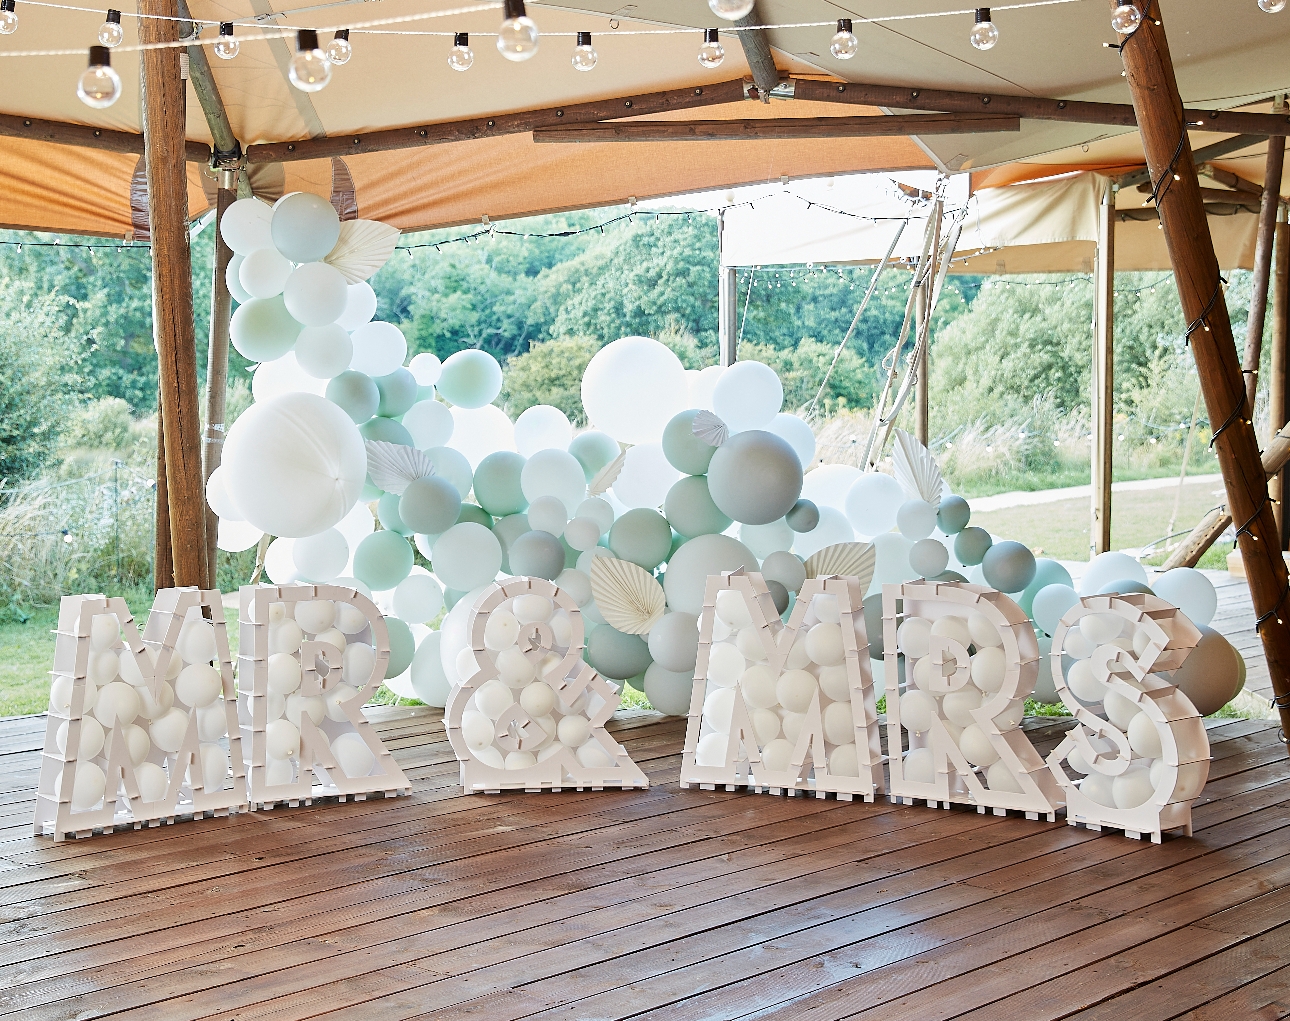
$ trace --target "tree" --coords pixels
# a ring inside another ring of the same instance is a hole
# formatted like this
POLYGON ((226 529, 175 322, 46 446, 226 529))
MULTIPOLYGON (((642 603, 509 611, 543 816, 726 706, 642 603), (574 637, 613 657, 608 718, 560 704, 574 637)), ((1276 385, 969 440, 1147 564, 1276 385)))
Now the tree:
POLYGON ((538 404, 550 404, 562 410, 571 421, 579 425, 585 424, 586 416, 581 400, 581 378, 588 364, 601 345, 593 340, 582 338, 561 338, 533 344, 528 352, 511 358, 506 364, 500 403, 513 419, 528 408, 538 404))

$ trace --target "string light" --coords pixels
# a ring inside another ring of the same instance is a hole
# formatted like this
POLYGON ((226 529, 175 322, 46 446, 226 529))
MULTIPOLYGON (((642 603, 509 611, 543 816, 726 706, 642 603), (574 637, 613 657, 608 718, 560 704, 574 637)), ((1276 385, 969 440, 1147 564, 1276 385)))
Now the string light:
POLYGON ((755 0, 708 0, 708 5, 711 11, 720 18, 731 21, 736 21, 748 15, 753 9, 755 0))
POLYGON ((539 34, 536 24, 527 16, 523 0, 505 0, 505 18, 500 26, 497 41, 497 48, 504 58, 516 62, 528 60, 537 52, 539 34))
POLYGON ((725 55, 724 47, 719 40, 719 30, 715 28, 704 29, 704 41, 701 45, 698 52, 698 60, 701 65, 707 68, 716 68, 723 62, 725 55))
POLYGON ((240 43, 234 36, 234 24, 230 22, 220 23, 219 36, 213 47, 216 56, 226 60, 235 58, 239 51, 240 43))
POLYGON ((110 51, 107 47, 95 45, 89 48, 89 66, 77 80, 77 94, 83 103, 94 109, 104 109, 112 105, 120 97, 121 81, 117 73, 110 65, 110 51))
POLYGON ((859 46, 858 40, 853 31, 853 24, 851 19, 842 18, 837 21, 837 31, 831 40, 830 51, 835 58, 842 60, 850 59, 857 53, 859 46))
POLYGON ((575 49, 573 51, 571 61, 574 69, 581 72, 591 71, 597 65, 598 55, 592 45, 591 33, 581 31, 577 33, 575 49))
POLYGON ((1281 12, 1286 7, 1286 0, 1258 0, 1258 5, 1261 10, 1266 13, 1273 14, 1281 12))
POLYGON ((326 54, 319 48, 317 32, 313 30, 303 29, 297 32, 297 52, 289 64, 289 78, 293 86, 301 91, 310 93, 319 91, 329 83, 331 76, 331 66, 326 54))
POLYGON ((453 71, 464 72, 470 69, 474 61, 474 54, 469 45, 469 34, 464 32, 454 33, 454 43, 448 54, 447 63, 453 71))
POLYGON ((1140 26, 1142 15, 1138 8, 1133 3, 1123 3, 1112 12, 1111 19, 1112 29, 1121 36, 1131 35, 1140 26))
POLYGON ((0 0, 0 35, 10 35, 17 31, 18 19, 15 0, 0 0))
POLYGON ((100 26, 98 33, 98 40, 104 46, 111 48, 120 44, 124 38, 124 34, 121 24, 121 11, 109 9, 106 14, 105 22, 100 26))
POLYGON ((969 38, 972 46, 981 51, 990 50, 999 40, 999 31, 991 20, 990 8, 975 8, 974 25, 970 32, 969 38))
POLYGON ((325 52, 328 59, 332 64, 338 66, 347 63, 352 55, 352 46, 349 40, 349 29, 342 29, 335 32, 333 39, 328 45, 325 52))

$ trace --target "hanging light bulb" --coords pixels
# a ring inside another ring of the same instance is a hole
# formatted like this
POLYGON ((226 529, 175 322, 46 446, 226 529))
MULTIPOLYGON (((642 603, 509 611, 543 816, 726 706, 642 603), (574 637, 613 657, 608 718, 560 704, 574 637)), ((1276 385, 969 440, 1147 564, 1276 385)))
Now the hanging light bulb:
POLYGON ((298 51, 289 64, 289 79, 296 88, 305 92, 317 92, 326 86, 330 80, 331 74, 330 62, 324 52, 318 46, 317 32, 313 30, 299 30, 297 34, 298 51))
POLYGON ((500 27, 497 40, 498 51, 507 59, 516 62, 527 60, 536 53, 538 46, 538 30, 536 24, 527 17, 523 0, 505 0, 505 18, 500 27))
POLYGON ((1273 14, 1281 12, 1286 7, 1286 0, 1258 0, 1258 5, 1261 10, 1266 13, 1273 14))
POLYGON ((1111 24, 1114 31, 1123 36, 1131 35, 1136 30, 1142 21, 1142 15, 1138 8, 1132 3, 1123 3, 1114 9, 1111 18, 1111 24))
POLYGON ((990 8, 976 8, 975 13, 975 23, 970 33, 970 42, 976 48, 983 51, 991 48, 997 43, 999 36, 999 31, 990 19, 990 8))
POLYGON ((719 17, 726 20, 736 21, 748 15, 753 9, 755 0, 709 0, 708 4, 712 12, 719 17))
POLYGON ((572 65, 576 71, 586 72, 591 70, 597 65, 598 55, 591 42, 591 32, 577 32, 576 43, 572 56, 572 65))
POLYGON ((219 29, 219 36, 213 46, 215 54, 222 59, 232 59, 236 57, 239 51, 240 43, 234 36, 234 23, 221 23, 219 29))
POLYGON ((96 109, 103 109, 109 107, 120 97, 121 81, 118 75, 110 66, 110 50, 105 46, 96 45, 89 48, 89 66, 77 80, 77 95, 86 105, 96 109))
POLYGON ((352 47, 349 41, 349 29, 341 29, 336 32, 333 39, 328 45, 325 52, 328 59, 334 65, 343 65, 349 61, 352 55, 352 47))
POLYGON ((121 25, 121 11, 109 9, 106 14, 105 22, 100 26, 98 33, 98 40, 104 46, 111 48, 117 46, 123 41, 124 35, 121 25))
POLYGON ((16 32, 18 25, 15 0, 0 0, 0 35, 8 35, 16 32))
POLYGON ((844 60, 852 58, 857 52, 859 47, 858 40, 852 31, 853 27, 852 19, 838 19, 836 33, 832 39, 830 47, 830 51, 835 58, 844 60))
POLYGON ((724 48, 719 39, 719 29, 704 29, 704 41, 698 50, 698 61, 706 68, 716 68, 723 62, 725 54, 724 48))
POLYGON ((460 32, 454 34, 454 44, 449 53, 447 60, 449 67, 455 71, 462 72, 469 70, 474 61, 474 54, 469 45, 469 38, 468 33, 460 32))

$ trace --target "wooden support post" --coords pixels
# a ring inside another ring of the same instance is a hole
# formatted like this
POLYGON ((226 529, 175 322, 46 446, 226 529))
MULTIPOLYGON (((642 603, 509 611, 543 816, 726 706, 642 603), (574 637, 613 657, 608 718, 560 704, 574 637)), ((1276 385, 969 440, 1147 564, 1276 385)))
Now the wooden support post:
MULTIPOLYGON (((928 342, 922 349, 918 365, 913 368, 917 373, 915 388, 915 437, 926 447, 929 443, 928 374, 929 368, 930 324, 928 324, 928 342)), ((928 278, 923 285, 918 288, 915 301, 915 319, 920 323, 927 319, 930 291, 934 281, 934 276, 928 278)))
MULTIPOLYGON (((208 587, 205 518, 187 202, 188 187, 184 159, 186 86, 180 75, 180 49, 171 47, 142 50, 140 55, 145 168, 149 197, 154 337, 159 355, 159 418, 164 439, 165 473, 175 585, 208 587)), ((163 19, 178 17, 177 0, 140 0, 139 12, 155 17, 139 19, 140 43, 178 42, 180 21, 163 19)))
POLYGON ((1114 337, 1115 207, 1117 187, 1112 183, 1104 195, 1099 212, 1099 238, 1096 261, 1095 304, 1095 329, 1091 378, 1092 390, 1092 424, 1093 442, 1091 462, 1092 500, 1091 513, 1090 550, 1093 555, 1111 550, 1111 527, 1114 427, 1114 337))
MULTIPOLYGON (((206 482, 221 462, 225 428, 231 299, 226 280, 226 270, 233 254, 219 232, 225 210, 236 200, 238 171, 225 169, 219 173, 215 223, 215 246, 208 351, 207 384, 203 476, 206 482)), ((211 586, 216 585, 218 517, 208 505, 206 512, 206 538, 208 579, 211 586)))
MULTIPOLYGON (((769 103, 771 91, 779 84, 779 73, 769 43, 768 34, 765 30, 739 31, 738 36, 754 82, 762 103, 769 103)), ((746 28, 763 24, 755 5, 750 12, 735 23, 739 28, 746 28)))
POLYGON ((174 573, 171 540, 171 531, 166 478, 166 463, 163 420, 160 409, 161 397, 159 388, 156 424, 157 462, 155 484, 154 577, 154 592, 174 586, 174 573))
MULTIPOLYGON (((1245 346, 1243 371, 1251 416, 1256 405, 1257 388, 1271 271, 1275 226, 1279 205, 1285 146, 1285 136, 1268 137, 1264 182, 1260 206, 1253 271, 1253 283, 1245 346)), ((1274 109, 1282 108, 1279 97, 1274 109)), ((1272 433, 1279 426, 1273 424, 1272 433)))
POLYGON ((737 272, 735 267, 721 265, 720 260, 725 251, 724 240, 725 234, 724 211, 718 213, 719 280, 718 293, 718 328, 720 365, 725 366, 733 365, 737 358, 737 293, 736 288, 737 272))
POLYGON ((1121 50, 1151 179, 1160 183, 1157 203, 1208 415, 1215 431, 1213 441, 1224 479, 1229 509, 1238 528, 1238 539, 1283 730, 1290 733, 1290 607, 1286 607, 1290 586, 1267 490, 1267 484, 1221 283, 1162 17, 1158 4, 1124 43, 1121 50))
MULTIPOLYGON (((1274 268, 1272 284, 1272 302, 1273 306, 1269 392, 1270 398, 1270 430, 1280 430, 1290 419, 1290 411, 1287 407, 1287 371, 1290 366, 1287 331, 1287 317, 1290 312, 1290 227, 1287 223, 1287 205, 1281 203, 1275 233, 1274 268)), ((1286 498, 1290 493, 1285 471, 1279 471, 1269 482, 1269 492, 1275 501, 1274 512, 1283 549, 1290 548, 1290 530, 1285 509, 1286 498)))

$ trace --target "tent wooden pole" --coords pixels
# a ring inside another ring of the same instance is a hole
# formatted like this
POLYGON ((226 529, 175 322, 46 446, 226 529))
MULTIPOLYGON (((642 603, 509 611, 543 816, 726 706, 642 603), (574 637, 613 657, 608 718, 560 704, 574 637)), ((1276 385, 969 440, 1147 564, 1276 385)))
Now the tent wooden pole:
MULTIPOLYGON (((237 199, 237 170, 224 170, 219 173, 215 223, 215 246, 208 351, 206 411, 206 428, 204 443, 203 480, 207 481, 221 462, 225 428, 231 298, 226 279, 226 272, 233 253, 219 233, 224 211, 237 199)), ((208 579, 213 586, 217 575, 217 552, 218 516, 207 505, 205 518, 208 579)))
POLYGON ((163 420, 161 413, 161 395, 159 386, 158 395, 158 409, 156 420, 157 465, 155 483, 154 579, 154 592, 174 586, 174 577, 170 520, 166 479, 166 463, 163 420))
POLYGON ((1114 427, 1114 307, 1116 186, 1112 184, 1104 194, 1099 211, 1099 237, 1096 257, 1095 326, 1092 373, 1092 418, 1093 446, 1091 464, 1092 497, 1090 539, 1090 550, 1094 555, 1111 550, 1111 516, 1114 427))
POLYGON ((1187 127, 1160 9, 1148 0, 1148 12, 1133 35, 1124 39, 1121 52, 1152 180, 1158 182, 1157 204, 1209 418, 1214 427, 1214 444, 1224 478, 1229 508, 1238 526, 1238 539, 1283 730, 1290 731, 1290 607, 1285 606, 1290 587, 1267 491, 1267 483, 1246 393, 1187 133, 1187 127))
MULTIPOLYGON (((1255 408, 1270 279, 1276 218, 1279 205, 1285 146, 1285 137, 1269 137, 1253 267, 1253 284, 1245 344, 1243 369, 1248 402, 1251 409, 1255 408)), ((1276 108, 1282 106, 1278 98, 1276 108)))
MULTIPOLYGON (((1288 349, 1287 324, 1290 301, 1290 228, 1287 224, 1286 204, 1281 202, 1275 231, 1274 264, 1272 284, 1272 300, 1271 359, 1269 388, 1270 404, 1270 430, 1280 430, 1290 419, 1287 407, 1287 371, 1290 354, 1288 349)), ((1269 491, 1275 502, 1274 511, 1283 550, 1290 547, 1285 508, 1286 499, 1290 492, 1285 471, 1279 471, 1269 482, 1269 491)))
MULTIPOLYGON (((779 73, 771 50, 767 31, 745 31, 737 34, 760 98, 763 103, 769 103, 771 92, 779 84, 779 73)), ((755 4, 753 9, 746 15, 734 23, 741 29, 763 24, 755 4)))
POLYGON ((693 141, 721 141, 759 139, 793 140, 798 139, 950 134, 972 134, 984 132, 1020 132, 1021 118, 986 114, 955 114, 880 115, 853 117, 792 117, 764 119, 673 121, 633 121, 539 126, 532 131, 534 143, 575 143, 693 141))
MULTIPOLYGON (((205 518, 191 272, 187 216, 188 190, 184 154, 186 87, 180 76, 180 49, 168 47, 140 51, 145 168, 149 198, 154 336, 159 356, 159 415, 164 434, 165 474, 175 585, 208 587, 205 518)), ((179 21, 144 18, 138 24, 142 44, 178 41, 179 21)), ((177 0, 140 0, 139 13, 178 18, 177 0)))

